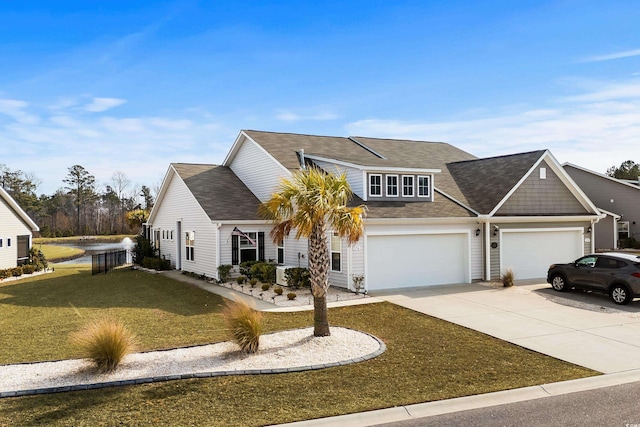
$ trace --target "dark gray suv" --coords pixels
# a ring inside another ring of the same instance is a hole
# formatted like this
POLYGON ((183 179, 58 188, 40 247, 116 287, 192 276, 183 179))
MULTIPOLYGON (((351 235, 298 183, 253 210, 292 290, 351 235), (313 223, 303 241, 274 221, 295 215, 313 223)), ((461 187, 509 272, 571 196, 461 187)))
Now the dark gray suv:
POLYGON ((599 254, 592 254, 582 257, 570 264, 554 264, 549 267, 546 281, 551 284, 555 291, 565 291, 570 288, 580 288, 608 294, 616 304, 628 304, 633 298, 640 297, 640 256, 623 253, 603 253, 599 254))

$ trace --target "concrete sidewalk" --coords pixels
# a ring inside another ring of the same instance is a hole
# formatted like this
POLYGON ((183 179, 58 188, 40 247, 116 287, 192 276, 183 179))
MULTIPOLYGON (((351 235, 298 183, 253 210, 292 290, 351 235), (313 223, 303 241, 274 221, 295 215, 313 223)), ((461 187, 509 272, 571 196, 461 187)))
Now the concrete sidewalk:
MULTIPOLYGON (((375 297, 470 328, 535 351, 604 373, 616 373, 640 369, 640 323, 640 309, 630 312, 605 313, 560 304, 535 291, 550 286, 542 280, 536 282, 529 282, 509 288, 497 287, 482 283, 436 286, 421 289, 399 290, 389 293, 373 293, 375 297)), ((596 310, 600 300, 592 295, 596 310)))

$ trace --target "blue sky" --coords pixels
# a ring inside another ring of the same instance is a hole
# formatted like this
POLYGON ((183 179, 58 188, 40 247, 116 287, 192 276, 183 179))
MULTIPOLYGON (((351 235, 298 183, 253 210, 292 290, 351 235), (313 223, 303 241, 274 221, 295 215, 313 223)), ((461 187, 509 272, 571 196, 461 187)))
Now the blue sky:
POLYGON ((103 184, 110 182, 113 172, 122 171, 134 184, 159 185, 170 162, 221 163, 240 129, 247 129, 344 136, 354 135, 445 141, 481 157, 549 148, 560 162, 571 162, 604 173, 608 167, 629 159, 640 161, 640 7, 634 1, 292 1, 228 2, 206 1, 36 1, 0 2, 0 164, 32 173, 43 181, 37 192, 50 194, 60 187, 70 165, 81 164, 103 184))

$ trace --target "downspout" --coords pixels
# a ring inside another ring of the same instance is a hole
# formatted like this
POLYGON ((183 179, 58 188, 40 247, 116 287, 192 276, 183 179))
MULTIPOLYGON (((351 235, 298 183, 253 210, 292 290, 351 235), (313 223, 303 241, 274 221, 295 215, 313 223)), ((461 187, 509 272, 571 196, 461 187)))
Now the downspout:
POLYGON ((491 268, 490 264, 491 260, 491 250, 490 243, 491 245, 490 225, 491 225, 488 221, 483 223, 484 225, 484 230, 483 234, 484 239, 485 261, 485 280, 490 282, 491 278, 491 268))
POLYGON ((221 244, 221 236, 220 229, 222 225, 221 223, 217 223, 216 226, 216 232, 217 236, 216 241, 216 259, 215 272, 215 276, 217 280, 220 280, 218 269, 218 268, 221 264, 221 256, 220 252, 221 244))

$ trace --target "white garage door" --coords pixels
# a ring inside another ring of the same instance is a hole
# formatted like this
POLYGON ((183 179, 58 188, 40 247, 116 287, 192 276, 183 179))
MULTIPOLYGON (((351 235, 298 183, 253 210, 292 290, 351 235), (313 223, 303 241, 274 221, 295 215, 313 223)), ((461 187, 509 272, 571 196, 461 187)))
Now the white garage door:
POLYGON ((512 268, 516 279, 542 278, 546 276, 549 266, 554 263, 565 263, 570 262, 583 255, 582 229, 564 229, 548 230, 543 231, 531 230, 519 230, 515 231, 507 230, 502 230, 501 267, 501 274, 508 267, 512 268))
POLYGON ((451 234, 368 236, 366 252, 367 256, 367 288, 370 290, 470 282, 469 257, 469 235, 465 233, 451 234))

